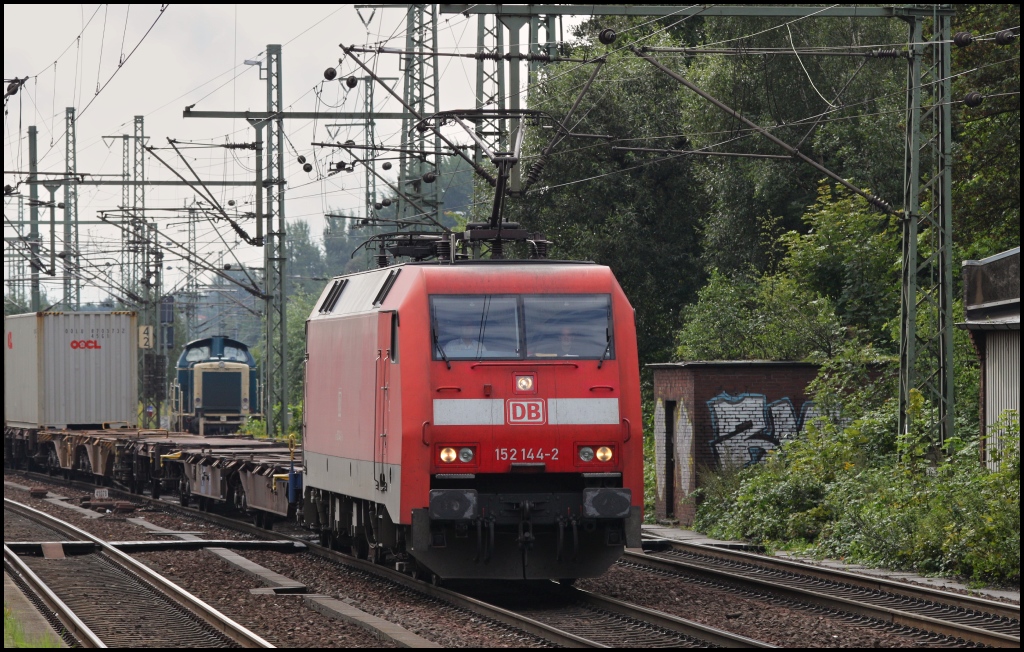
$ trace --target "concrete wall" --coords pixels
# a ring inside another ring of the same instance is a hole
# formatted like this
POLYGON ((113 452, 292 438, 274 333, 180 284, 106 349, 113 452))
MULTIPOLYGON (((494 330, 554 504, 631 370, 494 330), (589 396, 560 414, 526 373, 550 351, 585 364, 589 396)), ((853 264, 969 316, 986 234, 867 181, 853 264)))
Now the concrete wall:
POLYGON ((654 426, 656 457, 657 492, 655 511, 658 519, 675 519, 685 526, 692 523, 696 508, 689 495, 701 485, 700 476, 704 470, 748 465, 759 462, 769 452, 800 432, 807 420, 819 414, 806 394, 807 385, 817 376, 818 366, 810 363, 725 361, 658 364, 653 366, 655 407, 654 426))

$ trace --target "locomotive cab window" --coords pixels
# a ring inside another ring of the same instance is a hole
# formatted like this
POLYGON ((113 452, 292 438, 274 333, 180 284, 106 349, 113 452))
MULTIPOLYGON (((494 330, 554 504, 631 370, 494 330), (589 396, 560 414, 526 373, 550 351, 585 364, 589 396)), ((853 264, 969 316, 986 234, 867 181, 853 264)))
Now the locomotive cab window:
POLYGON ((614 359, 610 299, 609 295, 529 295, 523 297, 523 310, 525 321, 526 347, 526 358, 559 358, 614 359))
POLYGON ((475 295, 471 296, 436 296, 431 298, 434 359, 516 359, 521 357, 519 306, 517 296, 475 295))
POLYGON ((224 347, 223 359, 227 361, 232 361, 245 363, 249 362, 248 353, 239 348, 229 345, 224 347))
POLYGON ((575 358, 601 360, 614 358, 610 295, 471 295, 431 297, 431 335, 434 360, 453 360, 575 358))
POLYGON ((206 346, 199 346, 188 350, 185 358, 186 362, 201 362, 210 358, 211 354, 210 347, 206 346))

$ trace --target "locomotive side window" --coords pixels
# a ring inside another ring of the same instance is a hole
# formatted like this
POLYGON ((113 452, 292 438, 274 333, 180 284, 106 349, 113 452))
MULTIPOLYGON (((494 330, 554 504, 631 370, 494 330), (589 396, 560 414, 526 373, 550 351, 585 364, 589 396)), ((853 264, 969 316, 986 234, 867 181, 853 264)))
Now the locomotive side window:
POLYGON ((526 358, 561 358, 614 359, 610 299, 609 295, 528 295, 523 297, 526 341, 526 358))
POLYGON ((435 296, 431 298, 433 354, 433 359, 515 359, 520 357, 519 309, 517 297, 509 296, 482 295, 478 296, 435 296))
POLYGON ((452 296, 431 296, 431 335, 434 360, 458 360, 546 358, 614 359, 610 295, 470 295, 452 296))

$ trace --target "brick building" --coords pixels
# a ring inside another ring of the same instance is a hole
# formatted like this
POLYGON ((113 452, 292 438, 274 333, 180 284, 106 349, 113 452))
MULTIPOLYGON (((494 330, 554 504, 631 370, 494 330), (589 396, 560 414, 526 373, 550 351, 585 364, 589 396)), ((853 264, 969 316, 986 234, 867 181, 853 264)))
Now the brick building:
POLYGON ((818 375, 818 365, 812 363, 776 361, 717 361, 648 364, 654 373, 656 470, 657 479, 656 516, 659 520, 678 520, 683 526, 692 524, 696 508, 689 496, 699 486, 701 471, 729 466, 743 466, 760 461, 766 453, 801 431, 807 419, 818 414, 806 394, 807 385, 818 375))

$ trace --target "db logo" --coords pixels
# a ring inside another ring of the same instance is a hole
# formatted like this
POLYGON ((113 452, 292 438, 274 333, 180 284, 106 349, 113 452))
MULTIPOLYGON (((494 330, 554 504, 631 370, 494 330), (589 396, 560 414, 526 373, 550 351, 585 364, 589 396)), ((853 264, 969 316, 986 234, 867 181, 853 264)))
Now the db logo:
POLYGON ((97 340, 72 340, 69 346, 73 349, 101 349, 101 347, 97 340))
POLYGON ((512 424, 545 424, 544 404, 544 400, 509 400, 507 403, 507 423, 512 424))

